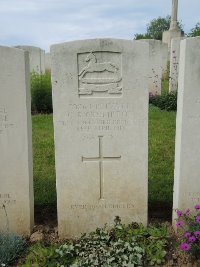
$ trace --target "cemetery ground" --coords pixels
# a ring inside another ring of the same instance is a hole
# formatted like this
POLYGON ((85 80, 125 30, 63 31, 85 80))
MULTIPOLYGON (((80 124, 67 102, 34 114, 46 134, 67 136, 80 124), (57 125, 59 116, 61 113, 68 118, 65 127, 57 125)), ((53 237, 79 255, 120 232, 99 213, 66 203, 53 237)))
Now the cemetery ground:
MULTIPOLYGON (((150 106, 149 111, 149 222, 155 225, 152 230, 157 237, 168 241, 168 245, 159 251, 159 244, 156 252, 155 247, 151 252, 154 257, 153 265, 159 264, 159 259, 165 259, 165 266, 194 266, 186 264, 189 260, 185 253, 179 251, 177 242, 174 233, 170 224, 171 217, 173 181, 174 159, 175 133, 175 126, 176 112, 161 111, 160 109, 154 106, 150 106), (161 255, 166 249, 167 255, 161 255)), ((53 129, 53 120, 52 115, 32 115, 33 131, 33 146, 34 186, 35 208, 35 218, 37 227, 33 230, 39 235, 36 235, 36 242, 30 243, 28 248, 25 253, 16 266, 57 266, 54 259, 55 249, 60 246, 57 236, 56 229, 56 184, 55 173, 54 152, 53 129)), ((140 228, 140 235, 142 233, 140 228)))

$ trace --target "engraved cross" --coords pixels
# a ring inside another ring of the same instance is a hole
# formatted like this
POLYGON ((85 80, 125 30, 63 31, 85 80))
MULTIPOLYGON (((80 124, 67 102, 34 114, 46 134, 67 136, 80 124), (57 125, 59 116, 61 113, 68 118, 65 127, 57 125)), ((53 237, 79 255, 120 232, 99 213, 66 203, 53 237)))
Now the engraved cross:
POLYGON ((120 160, 121 158, 121 156, 111 157, 104 157, 103 154, 103 136, 98 136, 99 140, 99 156, 97 157, 92 157, 86 158, 88 157, 82 157, 82 162, 99 162, 99 169, 100 187, 100 199, 104 199, 104 189, 103 191, 104 186, 104 182, 103 167, 103 162, 105 161, 120 160))

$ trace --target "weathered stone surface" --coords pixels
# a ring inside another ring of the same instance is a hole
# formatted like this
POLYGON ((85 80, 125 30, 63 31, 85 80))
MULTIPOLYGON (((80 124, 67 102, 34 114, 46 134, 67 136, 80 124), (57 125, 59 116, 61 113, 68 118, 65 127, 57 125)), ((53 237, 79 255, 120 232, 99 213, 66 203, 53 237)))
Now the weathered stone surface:
POLYGON ((50 53, 45 53, 45 70, 47 71, 51 71, 51 58, 50 53))
POLYGON ((180 30, 178 26, 177 20, 178 10, 178 0, 172 0, 172 7, 171 18, 170 29, 168 31, 164 31, 163 34, 162 39, 163 43, 164 43, 168 44, 168 48, 170 52, 171 43, 171 40, 174 38, 181 37, 183 34, 180 30))
POLYGON ((33 225, 33 192, 32 169, 32 153, 31 130, 31 107, 30 92, 29 69, 29 58, 28 53, 20 49, 4 47, 0 46, 0 131, 0 230, 16 232, 22 234, 29 235, 33 225))
POLYGON ((115 216, 120 216, 125 224, 135 221, 147 224, 147 147, 148 133, 147 129, 148 113, 148 97, 147 74, 148 45, 144 43, 111 39, 98 39, 94 40, 77 41, 51 46, 54 118, 56 162, 58 216, 58 228, 60 237, 73 237, 78 236, 82 233, 91 231, 98 227, 102 227, 106 223, 113 223, 115 216))
POLYGON ((170 93, 172 91, 177 91, 178 89, 178 79, 179 67, 180 49, 180 42, 185 38, 180 37, 178 38, 176 38, 172 39, 171 43, 170 60, 170 68, 169 89, 170 93))
POLYGON ((168 49, 170 52, 171 46, 171 40, 174 38, 182 37, 182 34, 180 30, 170 30, 168 31, 164 31, 163 33, 162 42, 167 44, 168 45, 168 49))
POLYGON ((200 133, 199 135, 200 127, 200 37, 195 38, 189 38, 181 41, 179 73, 178 88, 178 106, 177 111, 176 134, 175 170, 174 179, 174 185, 173 208, 174 210, 173 219, 177 218, 176 217, 175 209, 179 209, 184 210, 188 208, 192 208, 195 204, 200 203, 200 180, 199 176, 200 170, 200 133))
POLYGON ((39 74, 46 72, 45 71, 45 51, 38 47, 30 46, 23 46, 19 45, 21 46, 16 46, 16 48, 19 48, 24 50, 25 51, 29 52, 30 70, 30 72, 35 72, 39 74))
POLYGON ((140 42, 144 42, 149 44, 149 92, 153 94, 161 94, 161 87, 162 77, 166 74, 167 70, 168 56, 168 49, 167 45, 162 43, 161 41, 152 39, 142 39, 138 41, 140 42))
POLYGON ((169 71, 168 69, 169 57, 168 48, 167 44, 162 43, 161 47, 162 59, 162 79, 168 79, 169 74, 168 71, 169 71))

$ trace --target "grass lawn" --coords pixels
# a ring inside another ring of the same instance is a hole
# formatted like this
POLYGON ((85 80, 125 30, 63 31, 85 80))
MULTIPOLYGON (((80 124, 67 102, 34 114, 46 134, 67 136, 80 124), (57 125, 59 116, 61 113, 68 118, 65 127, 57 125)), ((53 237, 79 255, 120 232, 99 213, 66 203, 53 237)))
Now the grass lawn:
MULTIPOLYGON (((158 108, 150 107, 149 118, 149 207, 160 207, 162 206, 169 207, 173 204, 172 203, 173 176, 174 162, 174 151, 175 129, 175 121, 176 113, 172 112, 160 111, 158 108)), ((54 148, 52 115, 35 115, 32 117, 33 125, 33 149, 34 181, 35 205, 38 209, 48 208, 56 208, 56 192, 55 171, 54 148)))

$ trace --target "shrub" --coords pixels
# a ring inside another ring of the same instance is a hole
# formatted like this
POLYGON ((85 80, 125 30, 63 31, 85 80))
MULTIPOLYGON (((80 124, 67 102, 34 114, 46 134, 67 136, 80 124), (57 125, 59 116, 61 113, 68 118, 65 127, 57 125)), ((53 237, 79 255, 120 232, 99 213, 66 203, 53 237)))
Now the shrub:
POLYGON ((180 238, 182 243, 180 245, 180 250, 189 252, 194 256, 195 256, 197 260, 200 260, 200 204, 198 204, 194 206, 194 211, 190 211, 189 209, 184 212, 177 209, 177 213, 178 217, 176 225, 179 230, 180 238))
POLYGON ((160 108, 162 110, 172 111, 176 111, 177 109, 177 92, 169 92, 171 93, 166 93, 162 95, 153 95, 151 92, 149 95, 149 103, 160 108))
POLYGON ((17 235, 12 233, 4 233, 0 232, 0 266, 8 266, 8 264, 10 264, 19 257, 21 253, 25 248, 26 243, 22 236, 17 235))
POLYGON ((34 72, 32 73, 31 74, 31 87, 32 107, 32 112, 35 113, 52 113, 53 108, 52 107, 52 92, 51 77, 50 72, 46 72, 45 74, 38 74, 34 72))

